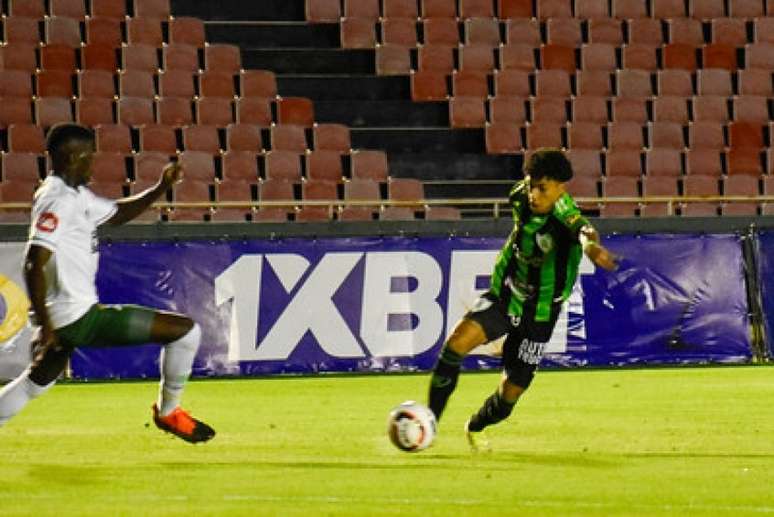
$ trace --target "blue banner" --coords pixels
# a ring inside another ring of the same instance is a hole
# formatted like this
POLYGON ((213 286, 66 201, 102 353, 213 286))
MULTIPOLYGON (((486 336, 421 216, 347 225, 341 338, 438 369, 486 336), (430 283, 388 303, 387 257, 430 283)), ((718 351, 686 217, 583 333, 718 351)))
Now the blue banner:
MULTIPOLYGON (((381 237, 373 238, 248 240, 242 241, 131 242, 103 244, 98 286, 102 303, 133 303, 187 314, 203 326, 203 340, 195 365, 195 375, 252 375, 292 373, 426 370, 432 368, 443 340, 478 295, 487 289, 491 269, 503 238, 459 238, 381 237)), ((624 257, 621 268, 613 274, 598 270, 587 260, 582 261, 579 280, 558 322, 543 364, 568 366, 749 361, 751 355, 741 251, 738 238, 732 235, 674 235, 666 236, 610 236, 604 244, 624 257)), ((80 349, 71 362, 74 377, 84 378, 158 376, 158 346, 101 349, 80 349)), ((496 368, 499 359, 486 354, 497 346, 480 349, 464 363, 467 368, 496 368)))
POLYGON ((759 271, 758 271, 762 297, 762 303, 764 314, 765 331, 768 342, 768 350, 770 354, 774 355, 774 232, 761 232, 758 237, 759 239, 759 271))

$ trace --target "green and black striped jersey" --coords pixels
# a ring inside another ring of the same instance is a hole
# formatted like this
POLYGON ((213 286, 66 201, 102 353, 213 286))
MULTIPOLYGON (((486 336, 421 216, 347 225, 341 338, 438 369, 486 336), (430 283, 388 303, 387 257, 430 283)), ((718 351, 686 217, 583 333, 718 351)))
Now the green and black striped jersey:
POLYGON ((530 208, 528 198, 528 183, 523 179, 511 189, 510 200, 513 212, 514 224, 513 230, 499 254, 492 275, 490 291, 506 304, 510 315, 531 317, 538 322, 550 321, 554 306, 568 299, 575 282, 583 250, 579 240, 579 230, 589 222, 581 213, 571 196, 566 192, 557 200, 550 214, 533 214, 530 208))

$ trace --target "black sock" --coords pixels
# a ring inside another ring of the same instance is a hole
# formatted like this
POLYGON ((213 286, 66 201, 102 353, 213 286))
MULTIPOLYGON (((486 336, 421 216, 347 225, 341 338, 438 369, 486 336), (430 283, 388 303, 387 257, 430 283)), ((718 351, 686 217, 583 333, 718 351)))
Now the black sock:
POLYGON ((511 414, 516 402, 510 403, 503 399, 499 392, 496 392, 484 401, 484 403, 477 413, 472 416, 468 425, 469 430, 475 432, 479 432, 488 426, 499 422, 505 419, 511 414))
POLYGON ((444 345, 433 372, 430 385, 428 401, 429 406, 435 415, 437 420, 439 420, 448 400, 456 386, 460 370, 463 357, 444 345))

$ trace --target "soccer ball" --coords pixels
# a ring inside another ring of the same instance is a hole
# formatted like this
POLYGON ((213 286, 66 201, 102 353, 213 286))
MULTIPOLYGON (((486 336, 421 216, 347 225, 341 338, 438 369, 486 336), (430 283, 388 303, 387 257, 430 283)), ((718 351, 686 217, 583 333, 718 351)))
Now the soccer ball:
POLYGON ((425 449, 431 445, 436 435, 437 425, 435 416, 431 410, 425 406, 414 401, 406 401, 391 410, 388 419, 387 433, 392 443, 398 448, 404 451, 415 452, 425 449))

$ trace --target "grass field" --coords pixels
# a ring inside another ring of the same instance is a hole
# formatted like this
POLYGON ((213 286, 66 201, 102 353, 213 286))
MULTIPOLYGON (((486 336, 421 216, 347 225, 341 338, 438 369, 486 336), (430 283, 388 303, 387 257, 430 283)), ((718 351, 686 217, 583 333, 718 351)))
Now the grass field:
POLYGON ((0 430, 0 515, 364 515, 400 513, 422 515, 567 515, 654 514, 733 515, 774 513, 774 367, 707 368, 541 372, 510 420, 490 429, 492 453, 470 454, 461 430, 464 421, 495 386, 497 374, 464 374, 445 416, 434 447, 419 454, 400 453, 390 445, 384 433, 386 415, 391 406, 408 398, 424 399, 427 375, 408 375, 199 381, 188 384, 185 404, 219 431, 218 437, 206 445, 192 446, 148 426, 156 383, 60 384, 0 430))

